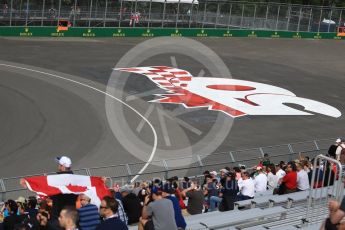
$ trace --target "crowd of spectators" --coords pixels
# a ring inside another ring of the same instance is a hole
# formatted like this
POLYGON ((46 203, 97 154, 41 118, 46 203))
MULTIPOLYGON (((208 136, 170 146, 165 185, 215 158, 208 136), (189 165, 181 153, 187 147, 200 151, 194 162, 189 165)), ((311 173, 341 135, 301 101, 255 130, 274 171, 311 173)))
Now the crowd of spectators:
MULTIPOLYGON (((257 196, 275 194, 286 194, 310 189, 312 184, 315 188, 331 185, 336 175, 335 167, 331 164, 321 165, 317 162, 315 163, 307 157, 300 155, 298 159, 286 163, 282 161, 275 165, 266 153, 254 167, 247 168, 243 165, 231 168, 226 166, 218 171, 205 171, 200 179, 193 180, 187 177, 180 179, 175 176, 164 181, 157 179, 152 181, 136 182, 132 185, 126 185, 122 187, 116 184, 109 189, 111 195, 103 198, 99 207, 93 204, 87 194, 61 194, 46 198, 32 197, 26 198, 20 197, 16 200, 8 200, 3 206, 0 213, 0 230, 53 229, 80 229, 84 230, 99 229, 127 229, 131 225, 137 225, 139 230, 173 230, 186 228, 185 216, 215 211, 226 211, 233 210, 235 201, 252 199, 257 196), (311 184, 313 170, 317 173, 311 184)), ((58 174, 71 173, 71 161, 68 157, 64 156, 57 159, 58 165, 58 174)), ((342 154, 338 147, 342 148, 343 140, 337 140, 335 146, 330 148, 329 155, 334 158, 340 159, 342 154)))

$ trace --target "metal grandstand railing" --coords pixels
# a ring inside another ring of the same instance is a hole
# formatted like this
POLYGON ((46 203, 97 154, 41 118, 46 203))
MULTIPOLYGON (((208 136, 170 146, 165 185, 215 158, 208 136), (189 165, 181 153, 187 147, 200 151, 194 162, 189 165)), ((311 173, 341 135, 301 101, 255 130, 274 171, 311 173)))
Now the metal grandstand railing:
MULTIPOLYGON (((279 145, 270 146, 241 150, 236 150, 227 152, 215 153, 208 156, 200 155, 193 156, 195 162, 188 166, 179 168, 173 167, 176 161, 187 160, 192 160, 187 158, 173 159, 167 159, 153 162, 139 177, 140 180, 152 180, 152 178, 158 178, 165 179, 173 176, 184 177, 182 176, 194 177, 201 174, 205 170, 217 170, 221 167, 227 166, 232 167, 242 164, 250 167, 258 163, 258 158, 262 157, 265 153, 268 153, 272 162, 287 161, 295 159, 302 153, 312 158, 328 150, 329 145, 334 142, 335 138, 324 139, 308 141, 279 145)), ((139 163, 133 163, 89 168, 73 169, 74 173, 83 175, 104 176, 111 179, 111 183, 126 184, 136 175, 145 163, 144 161, 139 163)), ((29 196, 31 193, 20 186, 19 181, 22 177, 36 176, 34 175, 27 175, 0 179, 0 201, 10 197, 15 198, 21 195, 29 196)), ((53 173, 43 173, 38 175, 55 174, 53 173)))
POLYGON ((8 0, 6 4, 2 4, 0 8, 0 26, 56 26, 59 19, 69 20, 72 26, 77 27, 162 27, 185 28, 228 28, 261 30, 309 32, 334 32, 336 26, 344 25, 345 19, 345 13, 344 8, 324 6, 325 7, 286 4, 265 2, 244 2, 211 0, 203 1, 191 0, 189 4, 185 1, 179 0, 174 3, 164 0, 160 1, 154 0, 122 0, 118 1, 104 0, 71 0, 67 1, 61 0, 50 1, 46 0, 8 0))
POLYGON ((322 155, 318 155, 314 160, 313 171, 311 181, 311 189, 309 193, 306 213, 303 222, 303 226, 318 223, 322 221, 327 217, 328 213, 327 204, 330 199, 336 199, 340 204, 344 196, 344 173, 343 168, 340 162, 336 160, 326 156, 322 155))

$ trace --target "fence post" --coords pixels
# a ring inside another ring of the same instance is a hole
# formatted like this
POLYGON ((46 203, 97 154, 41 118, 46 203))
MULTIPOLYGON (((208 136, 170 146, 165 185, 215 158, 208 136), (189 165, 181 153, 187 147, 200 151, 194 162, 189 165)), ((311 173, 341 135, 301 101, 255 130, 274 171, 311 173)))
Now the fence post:
MULTIPOLYGON (((333 9, 331 7, 331 11, 329 20, 332 20, 333 13, 333 9)), ((328 28, 327 32, 330 32, 330 27, 331 23, 328 24, 328 28)))
POLYGON ((105 0, 105 9, 104 14, 103 27, 107 26, 106 25, 107 14, 108 4, 108 0, 105 0))
POLYGON ((162 22, 162 26, 161 26, 163 29, 164 25, 165 18, 166 12, 166 4, 167 0, 165 0, 163 8, 163 13, 162 22))
POLYGON ((180 7, 180 0, 179 0, 177 10, 175 22, 175 28, 177 28, 178 24, 179 13, 180 7))
POLYGON ((236 162, 232 152, 231 150, 229 153, 231 160, 232 163, 235 163, 236 162))
POLYGON ((59 7, 58 12, 58 18, 57 22, 59 22, 60 18, 61 6, 61 1, 63 0, 59 0, 59 4, 58 9, 59 7))
POLYGON ((119 14, 120 12, 119 19, 118 27, 121 27, 121 23, 123 14, 123 8, 122 10, 123 6, 123 0, 121 0, 120 5, 120 10, 119 14))
POLYGON ((254 3, 254 7, 253 22, 252 27, 255 31, 256 27, 255 25, 256 17, 257 5, 255 4, 254 3))
POLYGON ((291 6, 289 3, 288 10, 288 18, 286 28, 287 32, 289 30, 289 26, 291 15, 291 6))
POLYGON ((242 12, 241 16, 240 29, 242 29, 243 24, 244 10, 245 4, 242 4, 242 12))
POLYGON ((45 9, 45 0, 43 0, 42 6, 41 19, 41 26, 45 25, 44 24, 44 19, 43 21, 45 9))
POLYGON ((316 150, 318 150, 319 152, 320 149, 318 145, 316 140, 313 141, 316 148, 316 150))
POLYGON ((231 2, 229 12, 228 25, 228 29, 229 31, 231 21, 232 13, 232 4, 231 2))
MULTIPOLYGON (((342 14, 343 10, 341 10, 339 18, 338 26, 342 26, 341 23, 342 18, 342 14)), ((345 24, 345 23, 344 22, 344 24, 345 24)))
POLYGON ((323 8, 322 6, 320 13, 320 15, 318 27, 318 34, 320 31, 320 29, 322 17, 323 12, 323 8))
POLYGON ((215 22, 215 28, 217 28, 219 17, 220 12, 219 7, 219 2, 217 5, 216 21, 215 22))
POLYGON ((199 172, 200 176, 203 172, 202 173, 203 166, 204 166, 201 158, 200 155, 197 155, 197 159, 199 164, 200 174, 199 172))
POLYGON ((150 0, 149 11, 149 20, 147 25, 148 29, 150 27, 151 19, 152 4, 152 0, 150 0))
POLYGON ((275 27, 275 31, 278 31, 278 25, 279 21, 280 11, 281 5, 278 6, 277 18, 275 27))
POLYGON ((0 201, 5 201, 6 197, 6 189, 3 179, 0 179, 0 183, 1 193, 1 197, 0 201))
POLYGON ((300 30, 300 24, 302 13, 302 8, 301 6, 299 14, 299 18, 297 28, 297 32, 301 31, 300 30))
POLYGON ((76 21, 77 7, 77 0, 75 0, 74 6, 74 10, 73 13, 74 11, 73 16, 73 27, 76 27, 76 21))
POLYGON ((132 174, 129 164, 126 164, 126 168, 128 176, 127 174, 128 182, 129 184, 131 182, 131 178, 132 174))
POLYGON ((262 157, 264 157, 264 153, 265 154, 261 146, 259 149, 262 157))
POLYGON ((294 152, 294 151, 291 144, 288 144, 288 148, 290 153, 289 157, 289 161, 293 160, 292 159, 292 155, 294 152))
POLYGON ((165 169, 165 179, 168 179, 169 178, 169 174, 168 176, 169 172, 169 168, 167 163, 166 160, 162 160, 162 163, 165 169))
POLYGON ((90 6, 89 17, 88 28, 90 28, 91 24, 92 9, 93 7, 93 0, 90 1, 90 6))
POLYGON ((206 1, 204 4, 205 4, 204 9, 204 13, 203 17, 202 28, 204 28, 204 24, 206 19, 206 14, 207 4, 207 0, 206 1))
POLYGON ((308 28, 308 32, 310 32, 311 28, 311 20, 313 11, 313 7, 312 9, 311 7, 309 17, 308 28))
POLYGON ((265 20, 264 24, 264 28, 265 30, 267 26, 268 14, 269 8, 269 4, 267 4, 266 11, 265 20))

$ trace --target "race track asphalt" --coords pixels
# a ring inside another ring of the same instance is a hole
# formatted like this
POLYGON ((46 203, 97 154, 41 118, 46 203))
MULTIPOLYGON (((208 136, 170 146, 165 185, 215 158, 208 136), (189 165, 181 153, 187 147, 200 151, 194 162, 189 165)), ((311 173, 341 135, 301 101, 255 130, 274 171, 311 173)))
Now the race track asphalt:
MULTIPOLYGON (((312 116, 249 116, 233 119, 219 112, 203 109, 189 110, 177 105, 164 105, 147 102, 155 98, 153 94, 164 93, 145 77, 132 74, 119 88, 122 98, 130 107, 124 106, 118 101, 110 99, 115 107, 114 120, 107 118, 105 94, 106 86, 116 64, 129 50, 145 40, 141 38, 97 39, 88 39, 68 38, 62 39, 34 38, 30 39, 8 38, 0 38, 0 178, 21 175, 53 171, 57 168, 52 158, 64 154, 71 156, 75 168, 109 165, 124 163, 142 162, 149 158, 155 139, 152 129, 133 109, 146 116, 156 131, 157 139, 156 159, 189 156, 207 146, 217 152, 340 136, 344 136, 344 115, 338 118, 316 114, 312 116), (219 129, 228 125, 232 127, 217 141, 217 135, 206 137, 217 124, 219 129), (127 145, 137 145, 137 140, 128 138, 134 134, 141 141, 132 154, 122 145, 124 137, 129 139, 127 145), (122 130, 111 128, 111 122, 121 122, 122 130)), ((298 96, 326 103, 338 109, 344 114, 345 56, 343 41, 323 40, 261 39, 239 38, 206 38, 196 40, 213 50, 224 62, 229 69, 233 78, 263 83, 281 87, 291 91, 298 96)), ((176 65, 196 75, 203 70, 208 77, 208 71, 196 61, 181 54, 166 53, 141 61, 143 65, 176 65)))

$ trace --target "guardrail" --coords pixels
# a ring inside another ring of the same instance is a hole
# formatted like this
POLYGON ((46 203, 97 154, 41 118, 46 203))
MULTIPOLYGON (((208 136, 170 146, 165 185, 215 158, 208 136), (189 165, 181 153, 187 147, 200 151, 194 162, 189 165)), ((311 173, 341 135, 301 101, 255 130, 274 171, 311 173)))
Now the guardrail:
MULTIPOLYGON (((329 145, 334 142, 335 138, 326 139, 315 140, 279 145, 269 146, 249 149, 237 150, 215 153, 211 155, 196 155, 190 158, 174 158, 158 161, 154 161, 140 176, 140 180, 152 180, 152 178, 157 178, 165 179, 173 176, 184 177, 182 176, 194 177, 201 174, 205 170, 218 170, 226 165, 230 167, 238 166, 238 164, 244 164, 250 167, 258 163, 258 158, 262 157, 264 153, 268 153, 272 162, 289 161, 297 158, 300 152, 312 158, 323 152, 328 150, 329 145), (179 160, 187 160, 195 162, 188 166, 179 168, 173 167, 174 163, 179 160)), ((104 176, 111 179, 111 183, 126 184, 136 175, 145 163, 139 162, 137 163, 124 164, 98 167, 75 169, 73 170, 75 174, 94 176, 104 176)), ((15 198, 21 195, 26 196, 33 194, 20 186, 19 181, 22 178, 43 174, 20 176, 0 179, 0 202, 10 197, 15 198)), ((55 172, 43 173, 44 175, 55 174, 55 172)))
POLYGON ((335 33, 307 32, 270 31, 250 30, 218 29, 205 29, 195 28, 189 29, 185 28, 179 29, 163 28, 70 28, 66 31, 61 31, 56 27, 0 27, 0 36, 34 37, 83 37, 87 38, 104 37, 154 37, 159 36, 180 37, 184 36, 189 37, 239 37, 257 38, 263 37, 276 39, 281 38, 304 39, 302 38, 311 39, 328 39, 345 40, 345 36, 339 36, 335 33))

